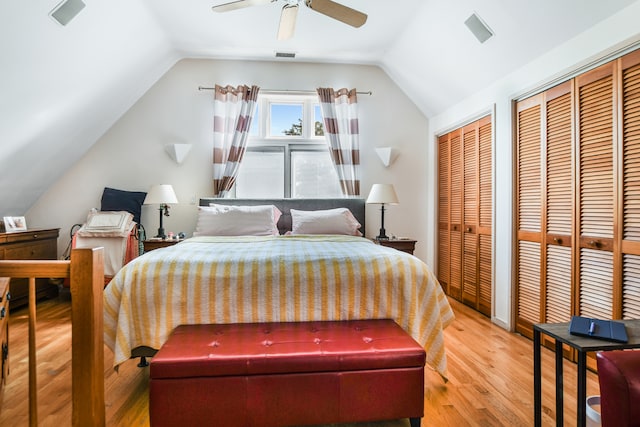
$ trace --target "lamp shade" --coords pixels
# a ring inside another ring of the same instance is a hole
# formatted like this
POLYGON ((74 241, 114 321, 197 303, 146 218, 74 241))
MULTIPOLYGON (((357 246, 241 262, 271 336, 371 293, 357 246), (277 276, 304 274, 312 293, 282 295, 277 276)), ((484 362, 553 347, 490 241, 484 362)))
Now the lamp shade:
POLYGON ((167 184, 153 185, 150 190, 147 194, 145 199, 143 203, 148 205, 149 204, 174 204, 178 202, 176 195, 171 185, 167 184))
POLYGON ((372 187, 368 197, 366 201, 367 204, 397 204, 399 203, 397 195, 394 188, 392 184, 374 184, 372 187))

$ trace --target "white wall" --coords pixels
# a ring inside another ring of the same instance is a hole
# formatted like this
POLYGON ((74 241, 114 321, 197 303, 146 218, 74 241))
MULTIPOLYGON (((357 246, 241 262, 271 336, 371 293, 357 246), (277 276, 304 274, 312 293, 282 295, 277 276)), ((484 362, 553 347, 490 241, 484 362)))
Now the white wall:
MULTIPOLYGON (((147 191, 152 184, 168 183, 173 185, 180 204, 171 208, 171 216, 163 219, 166 231, 185 231, 189 236, 195 227, 196 205, 192 203, 199 198, 212 195, 212 91, 198 91, 198 85, 211 86, 215 84, 256 84, 265 89, 314 89, 319 86, 356 88, 362 91, 373 91, 373 96, 359 95, 359 107, 363 197, 367 196, 372 183, 393 183, 401 201, 398 206, 390 206, 385 216, 385 226, 388 234, 413 237, 419 240, 415 254, 425 260, 427 256, 427 228, 425 217, 429 198, 426 191, 427 173, 426 164, 428 120, 382 70, 375 66, 205 60, 201 59, 186 59, 178 62, 125 113, 84 156, 47 190, 26 214, 28 226, 60 227, 59 252, 63 251, 69 240, 69 232, 72 224, 84 222, 88 209, 100 206, 100 197, 105 186, 132 191, 147 191), (193 143, 190 155, 178 166, 165 152, 164 145, 172 143, 193 143), (373 148, 382 146, 395 146, 401 152, 395 162, 388 169, 383 166, 373 148)), ((144 206, 142 221, 149 235, 154 235, 158 225, 158 212, 156 207, 144 206)), ((368 206, 366 236, 377 236, 380 218, 379 206, 368 206)))
MULTIPOLYGON (((430 119, 427 168, 430 172, 427 182, 427 194, 436 195, 435 187, 437 166, 436 137, 495 108, 493 152, 494 158, 494 267, 493 321, 509 329, 513 326, 512 302, 513 294, 512 268, 513 238, 513 172, 512 101, 531 91, 564 79, 610 54, 640 41, 640 34, 637 22, 640 15, 640 3, 636 2, 619 13, 553 50, 460 103, 430 119)), ((428 224, 427 263, 434 266, 436 246, 436 198, 430 197, 427 219, 428 224)))
POLYGON ((47 189, 51 182, 60 178, 68 167, 80 159, 120 115, 128 108, 174 64, 178 57, 162 28, 157 24, 140 1, 116 0, 105 2, 91 2, 65 27, 48 17, 48 12, 59 0, 50 1, 2 2, 2 15, 8 17, 0 27, 0 51, 2 62, 0 85, 0 139, 2 146, 0 153, 0 215, 23 215, 47 189))

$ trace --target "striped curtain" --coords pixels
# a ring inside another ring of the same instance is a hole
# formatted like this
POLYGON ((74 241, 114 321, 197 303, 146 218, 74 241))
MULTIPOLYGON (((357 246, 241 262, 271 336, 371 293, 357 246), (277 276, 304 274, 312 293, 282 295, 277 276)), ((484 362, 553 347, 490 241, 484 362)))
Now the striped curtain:
POLYGON ((235 182, 236 176, 246 148, 246 144, 253 116, 255 112, 259 87, 254 85, 250 87, 241 85, 236 88, 229 86, 223 87, 216 84, 214 95, 214 139, 213 158, 214 192, 215 197, 225 197, 235 182))
POLYGON ((347 196, 360 196, 360 183, 359 132, 357 110, 357 100, 356 89, 349 90, 345 88, 341 89, 336 92, 330 88, 317 88, 324 121, 324 131, 329 147, 330 154, 338 174, 343 194, 347 196))

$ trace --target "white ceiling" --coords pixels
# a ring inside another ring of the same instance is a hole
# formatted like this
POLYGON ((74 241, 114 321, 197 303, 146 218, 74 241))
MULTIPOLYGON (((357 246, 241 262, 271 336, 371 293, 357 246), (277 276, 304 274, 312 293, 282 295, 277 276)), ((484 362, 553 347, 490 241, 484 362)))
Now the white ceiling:
POLYGON ((212 12, 211 5, 225 4, 225 0, 204 1, 200 0, 144 0, 183 57, 243 58, 273 60, 275 51, 296 52, 296 61, 365 63, 380 65, 393 77, 427 115, 434 114, 523 65, 555 46, 561 44, 635 1, 627 0, 341 0, 342 4, 368 14, 368 19, 363 27, 353 28, 300 5, 295 38, 285 41, 275 40, 283 0, 224 13, 212 12), (484 44, 479 43, 463 23, 475 11, 496 34, 484 44))
POLYGON ((301 6, 294 39, 277 42, 276 35, 282 1, 221 14, 212 11, 211 6, 225 2, 218 0, 84 0, 87 6, 64 28, 47 15, 60 0, 5 1, 0 8, 4 20, 0 28, 0 170, 0 215, 22 215, 65 170, 70 167, 179 59, 190 57, 274 60, 275 51, 293 51, 298 55, 294 61, 360 63, 380 66, 429 118, 439 113, 628 6, 638 0, 343 0, 343 4, 368 14, 367 23, 358 30, 301 6), (481 45, 465 27, 464 21, 476 11, 496 34, 481 45))

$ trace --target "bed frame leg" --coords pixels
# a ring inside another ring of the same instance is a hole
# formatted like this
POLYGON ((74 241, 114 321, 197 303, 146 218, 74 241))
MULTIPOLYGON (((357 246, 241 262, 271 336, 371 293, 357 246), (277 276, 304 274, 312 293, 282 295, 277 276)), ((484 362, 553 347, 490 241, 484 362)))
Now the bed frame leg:
POLYGON ((140 362, 136 365, 140 368, 143 368, 149 366, 149 364, 147 361, 145 356, 141 356, 140 358, 140 362))
POLYGON ((420 427, 421 423, 421 418, 415 417, 417 418, 410 418, 410 426, 413 427, 420 427))

